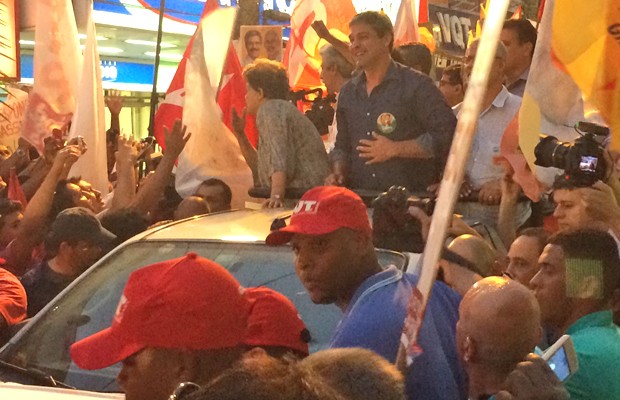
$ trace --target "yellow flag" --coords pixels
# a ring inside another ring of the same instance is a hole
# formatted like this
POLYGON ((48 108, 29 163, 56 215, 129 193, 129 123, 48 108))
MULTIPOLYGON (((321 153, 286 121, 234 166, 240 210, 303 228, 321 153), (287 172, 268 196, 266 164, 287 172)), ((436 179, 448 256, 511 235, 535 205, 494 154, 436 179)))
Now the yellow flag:
POLYGON ((574 0, 557 1, 553 18, 552 33, 552 45, 554 56, 560 61, 591 104, 598 109, 610 127, 612 134, 612 148, 620 151, 620 4, 618 0, 598 0, 594 1, 574 0))

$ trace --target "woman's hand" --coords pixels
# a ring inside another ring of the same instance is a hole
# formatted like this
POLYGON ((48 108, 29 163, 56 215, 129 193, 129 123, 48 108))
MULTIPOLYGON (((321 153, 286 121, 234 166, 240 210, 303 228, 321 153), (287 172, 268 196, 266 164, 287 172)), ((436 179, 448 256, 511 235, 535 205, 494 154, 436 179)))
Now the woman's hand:
POLYGON ((265 200, 262 205, 262 208, 278 208, 283 207, 283 203, 280 196, 278 195, 272 195, 269 199, 265 200))

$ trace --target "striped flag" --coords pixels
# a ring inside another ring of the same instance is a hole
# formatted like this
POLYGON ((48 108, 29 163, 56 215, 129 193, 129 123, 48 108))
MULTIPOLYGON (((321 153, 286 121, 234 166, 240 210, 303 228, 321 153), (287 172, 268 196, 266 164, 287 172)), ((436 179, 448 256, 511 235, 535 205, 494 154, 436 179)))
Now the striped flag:
POLYGON ((324 44, 310 25, 316 20, 322 20, 330 31, 336 36, 348 36, 349 31, 348 24, 351 18, 357 14, 351 0, 297 0, 291 16, 291 35, 285 51, 284 63, 289 72, 289 83, 292 89, 306 89, 322 86, 320 75, 321 58, 319 52, 320 47, 324 44))
POLYGON ((41 0, 37 2, 34 59, 34 84, 22 126, 22 136, 29 142, 42 154, 44 146, 43 139, 51 135, 52 129, 61 129, 65 133, 75 109, 77 89, 81 68, 81 54, 72 2, 68 0, 41 0))
POLYGON ((221 120, 221 111, 216 102, 216 94, 229 46, 229 41, 236 13, 236 8, 221 8, 210 13, 202 19, 194 39, 186 67, 184 80, 186 101, 183 110, 183 121, 192 136, 179 157, 175 183, 176 189, 181 196, 186 197, 194 193, 200 183, 209 178, 219 178, 231 187, 233 194, 233 208, 243 208, 247 196, 247 191, 253 184, 251 172, 242 156, 237 140, 221 120), (212 40, 215 36, 219 40, 212 40))
POLYGON ((394 26, 394 47, 406 44, 420 41, 420 38, 418 25, 419 1, 413 0, 402 0, 399 8, 394 26))

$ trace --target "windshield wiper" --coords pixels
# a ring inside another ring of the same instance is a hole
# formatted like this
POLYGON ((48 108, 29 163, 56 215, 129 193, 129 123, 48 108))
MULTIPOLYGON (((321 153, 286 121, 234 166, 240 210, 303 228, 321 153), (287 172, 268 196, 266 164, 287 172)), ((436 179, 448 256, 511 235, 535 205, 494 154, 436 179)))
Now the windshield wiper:
POLYGON ((50 375, 36 369, 29 368, 25 368, 0 360, 0 368, 4 369, 17 374, 26 376, 32 378, 39 384, 43 386, 63 388, 70 389, 77 389, 62 382, 55 379, 50 375))

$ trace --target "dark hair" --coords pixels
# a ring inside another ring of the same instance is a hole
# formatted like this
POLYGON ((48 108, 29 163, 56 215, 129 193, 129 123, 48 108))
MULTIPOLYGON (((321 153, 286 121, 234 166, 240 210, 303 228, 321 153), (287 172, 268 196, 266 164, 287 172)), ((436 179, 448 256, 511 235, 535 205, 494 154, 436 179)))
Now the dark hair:
POLYGON ((61 180, 57 183, 56 188, 52 202, 52 205, 49 216, 49 220, 53 221, 59 213, 66 209, 71 208, 77 206, 74 202, 72 193, 68 187, 69 184, 73 184, 77 185, 80 179, 73 177, 69 179, 65 179, 61 180))
POLYGON ((5 198, 0 198, 0 229, 2 229, 4 225, 5 221, 5 217, 16 212, 21 212, 23 207, 20 202, 5 198))
POLYGON ((394 40, 394 31, 393 26, 389 18, 384 14, 374 11, 367 11, 358 14, 351 19, 349 26, 356 24, 365 24, 370 26, 376 33, 378 37, 382 38, 389 34, 391 38, 389 45, 389 50, 392 52, 394 40))
POLYGON ((428 47, 422 43, 412 43, 399 46, 394 49, 391 56, 397 61, 429 76, 432 66, 432 56, 428 47))
POLYGON ((254 36, 258 36, 261 40, 262 41, 262 37, 261 33, 257 30, 250 30, 246 32, 244 36, 244 43, 248 44, 247 43, 248 39, 254 36))
POLYGON ((287 71, 281 62, 264 59, 258 59, 244 68, 243 75, 245 80, 256 91, 262 90, 264 97, 268 99, 278 99, 287 100, 289 97, 289 87, 287 71))
POLYGON ((230 187, 223 181, 217 178, 210 178, 201 183, 203 184, 201 185, 211 186, 209 187, 217 186, 221 188, 223 192, 224 196, 224 202, 229 205, 231 204, 232 198, 232 192, 230 187))
POLYGON ((562 231, 553 235, 549 240, 549 244, 560 246, 564 253, 565 258, 573 258, 598 261, 602 262, 603 272, 603 295, 605 299, 609 299, 620 281, 620 256, 618 252, 618 246, 616 242, 610 234, 606 232, 592 229, 579 229, 562 231))
POLYGON ((526 19, 511 19, 504 22, 503 29, 513 30, 517 35, 520 44, 528 43, 532 43, 531 57, 533 54, 537 39, 537 32, 533 25, 526 19))
POLYGON ((574 190, 584 186, 579 185, 574 181, 570 175, 566 174, 561 174, 556 176, 552 185, 552 191, 559 190, 574 190))
POLYGON ((145 217, 144 217, 134 209, 127 208, 105 213, 100 220, 103 227, 118 236, 113 244, 115 246, 122 243, 128 239, 148 229, 149 224, 145 217))
POLYGON ((462 64, 458 63, 454 64, 452 64, 444 69, 442 73, 443 75, 447 75, 451 84, 453 85, 457 85, 458 84, 463 85, 462 74, 462 64))
POLYGON ((549 236, 548 232, 543 229, 545 228, 539 227, 532 227, 530 228, 526 228, 520 231, 517 236, 523 236, 530 237, 536 239, 539 245, 539 252, 540 254, 549 241, 549 236))

